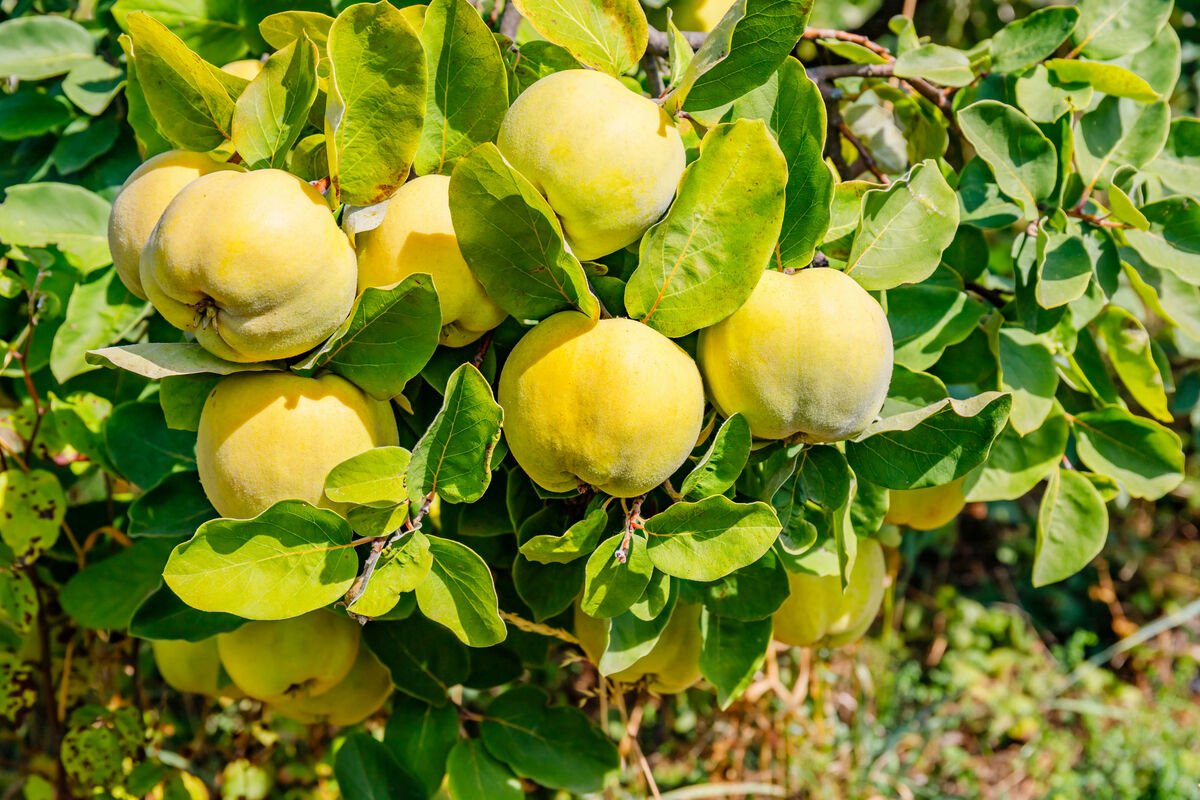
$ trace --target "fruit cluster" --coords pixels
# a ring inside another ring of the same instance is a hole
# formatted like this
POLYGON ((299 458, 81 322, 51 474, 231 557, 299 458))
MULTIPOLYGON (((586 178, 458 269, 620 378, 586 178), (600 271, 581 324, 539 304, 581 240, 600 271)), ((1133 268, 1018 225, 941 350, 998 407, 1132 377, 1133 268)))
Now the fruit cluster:
MULTIPOLYGON (((264 366, 224 378, 208 396, 198 423, 197 462, 201 483, 214 508, 226 518, 250 519, 283 499, 298 499, 341 512, 323 491, 331 468, 374 447, 398 443, 393 409, 333 373, 304 377, 277 368, 318 346, 339 328, 366 287, 391 287, 412 274, 430 274, 440 303, 442 345, 465 347, 502 323, 508 315, 488 294, 460 252, 450 211, 450 177, 430 173, 408 181, 391 197, 374 228, 346 234, 316 186, 280 169, 252 170, 199 153, 172 151, 153 157, 132 174, 115 202, 108 232, 116 270, 131 292, 148 299, 165 319, 222 360, 264 366)), ((514 459, 536 484, 552 493, 588 486, 617 498, 639 497, 662 484, 683 465, 702 437, 707 397, 721 415, 741 414, 758 439, 827 444, 851 438, 878 416, 887 394, 893 366, 891 331, 882 308, 851 276, 834 269, 812 267, 794 271, 766 270, 747 301, 731 316, 699 332, 694 358, 675 341, 636 320, 562 311, 531 327, 507 357, 497 387, 507 445, 514 459)), ((518 97, 503 120, 497 143, 505 159, 537 188, 557 215, 567 246, 579 260, 598 259, 636 243, 671 205, 688 159, 677 124, 660 106, 599 71, 567 70, 541 78, 518 97)), ((315 613, 289 621, 253 623, 214 642, 158 644, 156 652, 167 679, 211 693, 222 664, 238 690, 300 718, 343 720, 370 711, 387 697, 380 667, 367 654, 355 659, 359 634, 330 614, 315 613)), ((883 552, 875 540, 863 540, 845 592, 837 578, 790 574, 792 595, 775 617, 776 638, 790 644, 843 643, 861 636, 879 608, 885 576, 883 552)), ((615 677, 626 681, 644 677, 660 692, 679 691, 699 678, 699 606, 680 602, 653 651, 615 677)), ((576 608, 576 630, 590 658, 599 661, 609 629, 576 608)), ((924 499, 898 521, 922 526, 924 499)))

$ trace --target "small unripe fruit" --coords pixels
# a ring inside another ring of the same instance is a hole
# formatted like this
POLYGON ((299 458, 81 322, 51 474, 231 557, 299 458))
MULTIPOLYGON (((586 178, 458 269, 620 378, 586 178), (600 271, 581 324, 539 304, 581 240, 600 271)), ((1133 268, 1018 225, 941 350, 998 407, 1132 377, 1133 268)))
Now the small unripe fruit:
POLYGON ((319 192, 306 182, 281 170, 266 169, 249 172, 215 172, 190 182, 167 206, 140 258, 140 278, 148 298, 168 322, 194 335, 200 344, 215 355, 238 363, 288 358, 304 353, 328 337, 346 318, 354 301, 357 271, 354 251, 319 192))
POLYGON ((617 497, 635 497, 659 485, 682 465, 697 442, 705 409, 700 375, 693 360, 673 342, 644 324, 627 319, 592 320, 584 314, 568 310, 548 317, 526 334, 512 351, 500 376, 498 397, 505 414, 505 437, 513 456, 533 481, 549 491, 568 491, 584 483, 617 497))
POLYGON ((128 177, 114 201, 108 223, 108 237, 110 250, 117 273, 130 292, 142 299, 147 298, 139 274, 140 256, 154 228, 168 205, 184 187, 201 176, 220 170, 243 171, 241 166, 218 161, 205 154, 172 149, 154 156, 141 165, 128 177))
POLYGON ((371 398, 345 379, 329 374, 310 379, 287 372, 244 372, 224 378, 211 392, 201 413, 196 448, 197 470, 207 497, 222 517, 252 518, 280 500, 301 500, 320 506, 341 510, 323 495, 327 473, 340 463, 377 446, 397 444, 397 426, 389 404, 371 398))
POLYGON ((448 193, 450 178, 444 175, 426 175, 405 184, 389 199, 381 225, 356 235, 359 292, 368 287, 391 287, 414 273, 430 273, 438 295, 442 319, 441 343, 451 347, 466 346, 501 323, 507 315, 488 295, 461 255, 450 215, 448 193))
POLYGON ((887 394, 893 367, 892 337, 885 314, 877 302, 850 277, 835 269, 809 268, 792 275, 774 271, 765 272, 747 302, 731 316, 700 333, 696 354, 713 404, 726 416, 739 412, 745 417, 754 436, 766 439, 794 438, 811 443, 839 442, 861 431, 879 414, 887 394))
POLYGON ((868 630, 882 603, 886 573, 886 565, 881 545, 875 539, 859 538, 856 556, 844 593, 838 576, 820 576, 789 572, 790 595, 773 616, 774 637, 779 641, 792 646, 840 646, 857 640, 868 630))
POLYGON ((684 145, 672 119, 658 104, 633 92, 610 75, 590 70, 564 70, 540 79, 519 96, 507 113, 498 136, 498 147, 505 158, 540 190, 561 220, 567 241, 578 259, 589 260, 614 252, 636 241, 669 208, 685 165, 684 145))
POLYGON ((315 694, 330 690, 346 677, 357 659, 361 633, 359 625, 351 620, 323 610, 317 610, 292 619, 248 622, 236 630, 217 637, 220 660, 231 679, 248 696, 268 702, 305 692, 315 694))
POLYGON ((938 486, 912 490, 893 490, 889 492, 889 508, 884 522, 908 527, 917 530, 932 530, 943 526, 955 519, 965 506, 966 500, 963 490, 964 476, 949 483, 938 486))

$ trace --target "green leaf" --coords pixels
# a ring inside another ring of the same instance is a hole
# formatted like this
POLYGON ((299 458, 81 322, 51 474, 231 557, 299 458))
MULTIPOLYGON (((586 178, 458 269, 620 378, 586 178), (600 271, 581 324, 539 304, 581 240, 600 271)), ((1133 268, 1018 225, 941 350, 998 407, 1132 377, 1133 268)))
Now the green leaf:
POLYGON ((349 735, 338 750, 334 763, 334 775, 343 796, 364 800, 387 800, 398 797, 424 797, 420 781, 396 760, 391 751, 369 733, 360 731, 349 735))
POLYGON ((174 31, 187 46, 211 63, 222 64, 239 58, 246 52, 246 41, 242 35, 242 4, 233 0, 119 0, 112 7, 113 16, 124 31, 129 29, 129 16, 132 12, 144 11, 174 31))
POLYGON ((654 569, 647 553, 646 537, 635 533, 631 538, 626 562, 620 562, 613 556, 623 541, 623 534, 618 534, 602 542, 589 557, 585 570, 585 582, 580 607, 589 616, 607 619, 625 612, 641 597, 649 582, 654 569))
POLYGON ((1089 57, 1101 59, 1114 58, 1143 49, 1151 44, 1158 32, 1168 22, 1175 0, 1085 0, 1078 4, 1079 19, 1072 36, 1076 50, 1089 57))
POLYGON ((1037 10, 1025 17, 1010 23, 996 33, 992 41, 993 71, 999 73, 1018 73, 1042 61, 1053 53, 1072 34, 1080 14, 1076 8, 1061 6, 1052 6, 1037 10))
POLYGON ((192 375, 225 375, 246 371, 266 371, 280 369, 283 365, 279 362, 237 363, 226 361, 213 355, 195 343, 159 343, 145 342, 118 347, 110 347, 89 351, 86 355, 86 363, 122 369, 152 380, 159 380, 173 376, 192 375))
POLYGON ((1178 192, 1186 194, 1200 184, 1200 123, 1200 119, 1190 118, 1180 118, 1172 121, 1165 147, 1155 160, 1149 164, 1149 170, 1178 192))
POLYGON ((449 630, 414 614, 412 618, 397 622, 374 622, 364 627, 364 640, 372 651, 391 672, 393 683, 398 690, 441 708, 449 703, 448 690, 466 680, 470 670, 470 656, 468 651, 449 630))
POLYGON ((148 308, 147 304, 132 295, 117 276, 115 270, 106 270, 95 279, 78 285, 68 301, 65 319, 55 335, 50 356, 50 369, 55 378, 62 384, 74 376, 96 369, 84 359, 88 351, 121 338, 140 322, 148 308))
POLYGON ((138 607, 129 623, 129 635, 149 639, 181 639, 193 642, 198 642, 215 635, 234 631, 247 621, 232 614, 202 612, 187 605, 167 586, 162 584, 160 579, 159 586, 138 607))
POLYGON ((1040 63, 1031 71, 1017 79, 1015 88, 1018 106, 1035 122, 1048 124, 1056 121, 1065 114, 1086 111, 1091 104, 1095 93, 1091 85, 1087 83, 1074 83, 1061 79, 1040 63))
POLYGON ((751 294, 770 258, 783 219, 787 164, 763 121, 741 120, 712 128, 701 143, 701 157, 685 169, 676 198, 665 217, 647 232, 639 249, 639 264, 627 283, 624 303, 629 314, 669 337, 679 337, 715 323, 735 312, 751 294))
POLYGON ((1015 500, 1027 494, 1058 464, 1065 452, 1069 433, 1069 425, 1061 409, 1057 407, 1040 427, 1022 437, 1009 424, 994 441, 986 462, 968 474, 963 485, 969 502, 985 502, 1015 500))
POLYGON ((768 617, 759 621, 745 622, 706 613, 701 618, 702 642, 700 666, 703 676, 716 688, 720 707, 724 711, 747 688, 762 665, 772 637, 772 619, 768 617))
POLYGON ((107 222, 112 207, 105 199, 79 186, 50 182, 7 186, 4 202, 0 206, 0 240, 10 246, 37 248, 53 245, 66 255, 72 263, 85 273, 111 263, 107 235, 107 222))
POLYGON ((735 101, 733 108, 733 118, 764 120, 770 128, 787 162, 787 179, 783 220, 776 251, 777 262, 784 267, 803 267, 809 264, 829 225, 835 179, 823 158, 827 120, 825 107, 816 84, 808 78, 801 63, 789 56, 766 83, 735 101))
POLYGON ((217 519, 203 524, 192 539, 176 547, 162 574, 173 591, 189 605, 202 611, 225 612, 256 620, 287 619, 330 604, 347 592, 357 575, 358 559, 351 543, 352 533, 349 524, 335 513, 297 500, 282 500, 255 517, 247 520, 217 519))
POLYGON ((773 550, 768 550, 764 556, 752 564, 742 568, 719 580, 700 587, 703 594, 705 608, 712 614, 733 620, 748 622, 769 618, 782 605, 789 593, 787 573, 781 560, 773 550))
POLYGON ((424 51, 418 36, 399 9, 383 0, 379 2, 348 5, 330 27, 327 49, 331 65, 325 123, 332 192, 344 203, 362 206, 379 203, 391 196, 407 178, 420 139, 426 99, 426 77, 424 51))
POLYGON ((425 790, 424 797, 434 796, 447 772, 447 759, 459 736, 459 719, 455 706, 448 704, 439 707, 422 701, 398 695, 393 698, 391 713, 388 719, 383 741, 400 763, 419 779, 425 790))
POLYGON ((295 41, 271 56, 265 63, 261 72, 251 81, 236 102, 232 122, 232 138, 235 148, 249 168, 284 168, 287 155, 306 125, 309 111, 318 94, 317 77, 318 52, 315 45, 306 39, 295 41))
POLYGON ((125 82, 125 73, 119 68, 110 64, 101 58, 94 58, 73 67, 62 82, 63 93, 80 109, 93 116, 98 116, 106 110, 125 82))
POLYGON ((167 476, 151 489, 136 498, 130 506, 128 512, 128 532, 131 537, 168 537, 174 539, 192 536, 202 524, 219 516, 205 495, 197 474, 193 472, 177 472, 167 476))
POLYGON ((1111 362, 1117 374, 1135 400, 1155 418, 1168 424, 1173 418, 1169 406, 1162 375, 1159 370, 1152 352, 1150 336, 1140 321, 1129 312, 1115 305, 1109 305, 1096 320, 1097 328, 1111 362))
POLYGON ((430 575, 433 565, 433 557, 430 539, 418 529, 384 551, 372 576, 363 593, 348 609, 354 613, 366 617, 381 617, 396 607, 402 594, 416 590, 430 575))
POLYGON ((1034 290, 1038 304, 1047 309, 1055 308, 1074 301, 1084 294, 1092 280, 1094 269, 1085 242, 1078 229, 1073 227, 1064 232, 1052 231, 1039 227, 1038 238, 1037 282, 1034 290))
POLYGON ((1170 110, 1166 102, 1140 103, 1131 100, 1107 96, 1092 110, 1081 117, 1077 125, 1075 157, 1080 176, 1088 188, 1105 188, 1115 169, 1122 164, 1140 168, 1150 162, 1163 148, 1169 132, 1170 110))
POLYGON ((719 427, 708 450, 681 484, 680 493, 685 497, 696 500, 726 492, 736 481, 748 462, 752 441, 749 425, 741 414, 735 413, 719 427))
POLYGON ((34 470, 28 473, 12 469, 0 473, 0 538, 12 555, 16 564, 30 564, 42 553, 52 547, 57 540, 67 507, 67 499, 62 487, 53 473, 43 470, 34 470))
POLYGON ((1127 98, 1140 102, 1151 102, 1159 99, 1159 95, 1145 80, 1124 67, 1113 64, 1066 59, 1052 59, 1046 62, 1046 67, 1062 81, 1069 83, 1085 83, 1090 85, 1097 91, 1111 96, 1127 98))
POLYGON ((609 518, 607 512, 600 508, 592 509, 582 520, 573 524, 561 535, 536 535, 522 544, 519 549, 521 554, 531 561, 543 564, 560 563, 568 563, 591 554, 608 524, 609 518))
POLYGON ((464 643, 473 647, 486 647, 504 640, 508 632, 498 613, 498 600, 490 571, 481 557, 465 545, 451 540, 430 536, 429 540, 433 563, 429 576, 416 589, 416 598, 421 611, 426 617, 447 627, 464 643))
POLYGON ((213 69, 167 28, 144 12, 136 12, 128 15, 126 22, 132 41, 132 51, 139 84, 159 129, 172 143, 184 149, 203 152, 214 149, 231 138, 234 103, 221 81, 214 73, 213 69))
POLYGON ((861 479, 892 489, 924 488, 949 483, 984 461, 991 445, 1006 423, 1012 402, 1011 395, 998 392, 986 392, 967 400, 946 399, 922 409, 886 418, 872 424, 856 439, 846 443, 846 457, 855 474, 861 479))
POLYGON ((764 502, 736 503, 720 494, 694 503, 680 501, 644 522, 650 558, 656 568, 671 576, 700 581, 717 580, 759 559, 771 546, 781 530, 781 525, 773 509, 764 502))
POLYGON ((165 376, 159 384, 159 400, 168 427, 174 430, 198 431, 200 417, 208 396, 220 380, 219 376, 209 375, 165 376))
POLYGON ((531 686, 520 686, 506 692, 492 702, 480 727, 484 743, 493 756, 506 763, 519 775, 545 787, 583 794, 601 791, 608 775, 618 769, 619 763, 616 747, 580 710, 569 707, 547 707, 548 697, 544 690, 531 686))
POLYGON ((636 0, 516 0, 517 8, 542 37, 565 48, 582 64, 618 77, 637 65, 647 46, 648 26, 645 14, 636 0))
POLYGON ((1107 537, 1109 521, 1103 498, 1092 482, 1079 473, 1059 468, 1050 473, 1048 484, 1039 508, 1037 524, 1037 539, 1033 569, 1032 582, 1035 587, 1040 587, 1066 579, 1082 569, 1102 551, 1107 537))
POLYGON ((436 350, 441 330, 441 310, 432 279, 428 274, 413 274, 390 288, 369 287, 365 289, 346 320, 319 349, 296 367, 303 371, 326 368, 346 378, 377 399, 386 400, 402 393, 406 383, 420 373, 436 350))
POLYGON ((1153 421, 1135 416, 1123 408, 1109 407, 1096 411, 1084 412, 1072 418, 1077 450, 1081 460, 1092 471, 1115 478, 1134 497, 1156 500, 1177 487, 1182 480, 1184 463, 1181 442, 1177 434, 1153 421))
POLYGON ((632 609, 608 620, 598 620, 597 627, 604 631, 603 652, 596 665, 600 674, 606 676, 614 675, 630 667, 653 650, 676 608, 678 592, 676 588, 668 584, 664 603, 657 614, 648 619, 643 619, 632 609))
POLYGON ((934 162, 926 161, 913 167, 907 176, 888 187, 868 191, 862 198, 862 221, 855 235, 845 271, 869 291, 888 289, 908 283, 919 283, 929 277, 940 263, 942 253, 952 242, 959 223, 959 209, 954 194, 934 162))
POLYGON ((948 397, 948 392, 942 380, 930 374, 911 370, 898 364, 894 369, 886 400, 880 416, 886 417, 923 408, 948 397))
POLYGON ((326 52, 329 32, 335 18, 327 14, 313 11, 291 10, 272 14, 264 18, 259 24, 259 33, 268 44, 277 50, 281 50, 306 36, 317 46, 322 62, 322 67, 327 69, 328 59, 326 52))
POLYGON ((958 192, 962 213, 961 219, 965 223, 982 228, 1005 228, 1018 221, 1022 215, 1022 209, 1000 192, 991 169, 982 158, 974 157, 966 164, 961 172, 958 184, 958 192))
POLYGON ((997 344, 1002 387, 1013 395, 1009 422, 1018 433, 1025 435, 1039 428, 1051 412, 1059 382, 1053 354, 1045 339, 1019 327, 1006 326, 999 330, 997 344))
POLYGON ((325 480, 325 494, 331 501, 383 508, 398 505, 408 500, 407 486, 405 476, 411 455, 405 448, 392 446, 385 446, 371 449, 342 462, 331 470, 325 480))
POLYGON ((155 401, 138 401, 119 405, 113 411, 105 427, 107 449, 118 472, 142 488, 151 488, 171 472, 195 470, 195 433, 168 429, 162 407, 155 401))
POLYGON ((941 45, 927 44, 904 52, 894 61, 894 75, 904 78, 921 78, 942 86, 961 87, 971 84, 975 78, 968 55, 962 51, 941 45))
POLYGON ((924 283, 902 286, 888 291, 888 322, 892 332, 896 364, 917 371, 928 369, 940 359, 945 349, 966 339, 987 313, 987 308, 956 285, 942 285, 929 281, 924 283))
POLYGON ((1173 273, 1188 283, 1194 285, 1200 285, 1200 203, 1189 197, 1169 197, 1140 207, 1140 210, 1150 225, 1148 230, 1124 230, 1125 238, 1138 255, 1153 266, 1173 273))
POLYGON ((424 125, 415 158, 415 167, 419 174, 449 173, 455 162, 478 145, 495 139, 508 106, 507 74, 496 39, 473 6, 466 0, 433 0, 426 11, 421 34, 428 73, 424 125))
POLYGON ((450 795, 457 800, 521 800, 526 796, 521 783, 509 769, 491 756, 479 739, 465 739, 457 742, 449 754, 446 768, 450 795))
POLYGON ((815 0, 739 0, 709 34, 693 59, 668 102, 671 108, 681 107, 694 114, 712 113, 717 115, 729 103, 765 82, 784 61, 803 35, 815 0))
POLYGON ((149 539, 140 541, 108 558, 94 562, 72 576, 63 587, 58 596, 63 609, 78 625, 93 629, 124 630, 130 625, 135 613, 145 600, 158 589, 162 582, 162 571, 174 546, 175 541, 160 539, 149 539))
POLYGON ((73 115, 69 105, 61 99, 33 90, 26 90, 0 96, 0 141, 18 141, 52 132, 61 128, 71 121, 73 115))
POLYGON ((75 67, 92 59, 96 43, 92 36, 84 27, 64 17, 30 15, 0 22, 0 76, 26 81, 36 81, 66 73, 75 67))
POLYGON ((491 388, 478 369, 471 364, 464 364, 451 375, 441 409, 413 450, 407 476, 410 495, 417 505, 428 492, 435 492, 445 501, 452 503, 473 503, 485 493, 491 478, 491 457, 499 440, 503 411, 494 399, 491 388))
POLYGON ((494 144, 488 143, 478 147, 459 161, 452 174, 449 195, 453 225, 462 255, 492 299, 519 320, 540 319, 564 309, 575 308, 595 319, 599 317, 599 306, 588 287, 584 271, 578 260, 567 251, 558 219, 543 197, 528 180, 507 164, 494 144))
POLYGON ((1051 195, 1057 183, 1058 159, 1054 146, 1029 118, 1011 106, 992 100, 982 100, 958 111, 957 118, 963 133, 979 155, 992 169, 1002 191, 1022 207, 1027 218, 1036 219, 1039 215, 1037 204, 1051 195))

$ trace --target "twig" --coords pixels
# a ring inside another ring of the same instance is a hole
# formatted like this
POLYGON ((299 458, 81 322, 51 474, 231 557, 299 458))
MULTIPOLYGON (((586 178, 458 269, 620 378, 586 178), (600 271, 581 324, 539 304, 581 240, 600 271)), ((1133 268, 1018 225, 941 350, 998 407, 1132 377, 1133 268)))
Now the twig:
POLYGON ((641 63, 646 73, 648 87, 652 96, 657 98, 662 96, 665 91, 665 85, 662 76, 659 63, 659 56, 647 51, 643 56, 641 63))
POLYGON ((643 520, 640 515, 641 507, 645 499, 645 494, 634 499, 631 509, 627 512, 622 542, 615 552, 614 557, 618 563, 623 564, 627 562, 631 540, 634 530, 641 529, 643 520))
MULTIPOLYGON (((364 563, 363 569, 343 598, 343 603, 348 610, 363 595, 384 551, 396 543, 402 538, 420 529, 422 521, 429 511, 435 493, 431 491, 424 498, 421 506, 416 513, 404 526, 386 537, 377 538, 373 541, 370 553, 364 563)), ((370 618, 351 614, 363 625, 370 618)))
POLYGON ((480 368, 485 358, 493 339, 493 331, 489 331, 484 334, 481 340, 477 351, 471 362, 474 367, 480 368))
POLYGON ((894 73, 894 64, 889 62, 881 64, 844 64, 813 67, 807 70, 808 76, 815 82, 829 81, 847 77, 891 77, 894 73))
POLYGON ((520 24, 522 17, 514 2, 508 0, 505 5, 503 13, 500 20, 499 33, 511 40, 515 40, 516 34, 520 24))
POLYGON ((870 152, 844 120, 839 118, 838 125, 839 131, 844 138, 851 143, 859 154, 862 164, 885 186, 890 185, 891 181, 885 173, 878 166, 870 152))
MULTIPOLYGON (((648 38, 647 52, 663 58, 669 54, 669 37, 667 33, 650 26, 648 38)), ((703 32, 681 31, 683 36, 694 50, 699 49, 706 39, 707 34, 703 32)))
POLYGON ((1079 207, 1066 209, 1066 214, 1070 216, 1098 227, 1113 229, 1127 229, 1132 227, 1124 223, 1116 221, 1090 213, 1082 211, 1079 207))
POLYGON ((582 647, 580 640, 572 634, 562 629, 543 624, 530 621, 514 613, 501 610, 499 614, 504 621, 521 631, 545 636, 557 639, 566 643, 582 647))
POLYGON ((887 61, 893 61, 894 57, 887 48, 875 42, 866 36, 828 28, 807 28, 802 37, 808 40, 833 39, 853 43, 864 47, 887 61))
POLYGON ((964 288, 986 300, 997 308, 1004 308, 1009 302, 1000 291, 986 287, 973 282, 967 282, 964 288))

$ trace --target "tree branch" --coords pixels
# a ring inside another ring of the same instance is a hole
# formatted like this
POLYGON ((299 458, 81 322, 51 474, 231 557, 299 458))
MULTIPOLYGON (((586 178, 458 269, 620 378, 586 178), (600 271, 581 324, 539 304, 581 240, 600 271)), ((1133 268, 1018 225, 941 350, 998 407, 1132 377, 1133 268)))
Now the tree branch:
POLYGON ((505 5, 503 13, 500 20, 499 29, 499 33, 514 41, 522 17, 513 0, 508 0, 505 5))
POLYGON ((429 511, 435 494, 432 490, 424 498, 421 506, 413 517, 405 523, 405 526, 386 536, 379 537, 373 540, 370 553, 364 563, 363 569, 343 598, 343 602, 351 616, 364 625, 370 618, 354 614, 349 608, 362 597, 383 553, 401 539, 420 529, 423 520, 429 511))
POLYGON ((615 552, 614 557, 619 563, 623 564, 627 562, 631 540, 634 530, 641 529, 643 520, 640 515, 641 508, 646 496, 642 495, 634 499, 632 506, 628 511, 626 517, 622 542, 615 552))

